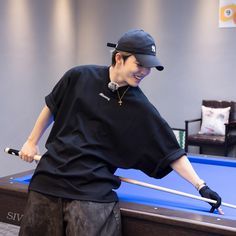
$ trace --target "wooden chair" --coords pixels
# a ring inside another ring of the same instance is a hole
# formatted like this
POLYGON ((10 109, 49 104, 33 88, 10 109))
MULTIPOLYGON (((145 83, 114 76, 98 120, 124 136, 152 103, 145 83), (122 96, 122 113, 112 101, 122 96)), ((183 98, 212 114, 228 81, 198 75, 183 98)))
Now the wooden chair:
POLYGON ((188 152, 188 146, 199 146, 199 152, 201 155, 202 151, 202 147, 219 147, 223 149, 224 151, 224 156, 228 156, 229 150, 231 148, 236 144, 236 132, 236 102, 232 101, 227 101, 207 100, 203 100, 201 104, 207 107, 218 108, 222 108, 231 107, 230 112, 229 118, 229 122, 225 124, 225 135, 200 134, 198 133, 190 134, 190 124, 197 122, 201 125, 202 121, 202 117, 197 119, 190 120, 186 120, 185 123, 185 151, 188 152))

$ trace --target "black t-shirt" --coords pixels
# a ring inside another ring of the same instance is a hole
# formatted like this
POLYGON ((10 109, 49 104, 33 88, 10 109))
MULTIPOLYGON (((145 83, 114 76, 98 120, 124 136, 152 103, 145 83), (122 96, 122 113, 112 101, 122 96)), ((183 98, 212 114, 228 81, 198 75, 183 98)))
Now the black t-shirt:
MULTIPOLYGON (((109 78, 109 67, 89 65, 75 67, 67 72, 56 85, 50 94, 45 99, 47 105, 54 116, 54 123, 46 143, 47 152, 42 157, 32 178, 29 189, 55 196, 72 199, 106 202, 117 200, 116 192, 112 191, 120 186, 120 179, 113 174, 117 168, 130 168, 139 169, 148 175, 157 178, 162 178, 171 171, 170 163, 185 154, 179 145, 171 129, 156 109, 148 100, 139 87, 130 87, 122 99, 123 105, 119 106, 117 91, 113 92, 108 88, 109 78)), ((118 92, 122 94, 128 87, 120 87, 118 92)))

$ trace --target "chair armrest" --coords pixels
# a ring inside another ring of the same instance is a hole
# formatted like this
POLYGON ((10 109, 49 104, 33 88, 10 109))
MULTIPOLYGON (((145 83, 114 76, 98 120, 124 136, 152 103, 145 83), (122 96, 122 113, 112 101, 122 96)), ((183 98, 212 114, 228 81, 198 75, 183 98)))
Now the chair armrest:
POLYGON ((236 128, 236 121, 232 121, 234 122, 225 123, 226 129, 236 128))
POLYGON ((187 141, 189 133, 189 124, 195 122, 201 122, 202 120, 202 118, 197 118, 199 119, 185 120, 185 145, 186 149, 185 149, 187 153, 187 141))
POLYGON ((200 121, 203 119, 201 118, 197 118, 199 119, 186 120, 185 119, 185 123, 190 123, 200 121))
POLYGON ((228 136, 230 135, 231 131, 235 131, 236 129, 236 121, 232 121, 234 122, 225 123, 225 139, 227 143, 228 136))

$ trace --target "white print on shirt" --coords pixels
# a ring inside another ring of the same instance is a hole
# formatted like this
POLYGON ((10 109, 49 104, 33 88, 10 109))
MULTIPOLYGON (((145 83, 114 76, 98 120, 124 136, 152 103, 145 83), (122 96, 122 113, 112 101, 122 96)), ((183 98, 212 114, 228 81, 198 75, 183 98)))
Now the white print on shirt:
POLYGON ((99 93, 100 96, 106 99, 108 100, 106 101, 111 101, 109 100, 111 99, 102 93, 99 93))

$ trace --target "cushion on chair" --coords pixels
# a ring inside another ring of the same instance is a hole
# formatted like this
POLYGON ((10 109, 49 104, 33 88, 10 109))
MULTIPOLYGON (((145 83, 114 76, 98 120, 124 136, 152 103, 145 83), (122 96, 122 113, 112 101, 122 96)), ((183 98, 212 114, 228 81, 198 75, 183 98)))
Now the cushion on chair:
POLYGON ((230 110, 231 108, 230 107, 222 108, 217 108, 207 107, 202 105, 202 121, 201 128, 199 132, 199 134, 204 134, 221 135, 225 135, 225 123, 228 123, 229 119, 230 110))

